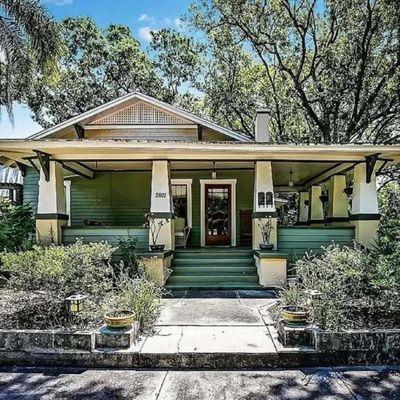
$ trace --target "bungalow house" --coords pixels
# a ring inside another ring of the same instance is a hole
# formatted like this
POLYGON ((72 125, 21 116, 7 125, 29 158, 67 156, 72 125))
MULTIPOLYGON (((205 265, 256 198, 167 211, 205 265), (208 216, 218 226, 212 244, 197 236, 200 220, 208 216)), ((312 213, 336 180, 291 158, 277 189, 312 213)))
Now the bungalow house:
POLYGON ((68 244, 79 238, 88 241, 106 240, 116 245, 123 236, 137 238, 138 251, 148 257, 149 244, 164 245, 164 249, 152 253, 164 267, 172 265, 173 272, 167 283, 169 287, 253 287, 259 285, 273 285, 286 277, 287 260, 303 255, 307 250, 320 251, 321 247, 334 242, 346 244, 354 240, 371 247, 376 237, 379 216, 375 176, 386 165, 400 161, 400 146, 368 145, 281 145, 268 143, 268 111, 259 111, 255 117, 255 138, 250 138, 148 96, 135 92, 114 100, 27 138, 16 140, 0 139, 0 154, 3 163, 17 165, 24 177, 24 200, 32 204, 36 217, 38 239, 68 244), (289 226, 278 225, 276 197, 289 192, 298 192, 298 215, 296 224, 289 226), (150 231, 143 227, 144 213, 152 214, 150 231), (274 248, 269 251, 259 248, 267 240, 274 248))

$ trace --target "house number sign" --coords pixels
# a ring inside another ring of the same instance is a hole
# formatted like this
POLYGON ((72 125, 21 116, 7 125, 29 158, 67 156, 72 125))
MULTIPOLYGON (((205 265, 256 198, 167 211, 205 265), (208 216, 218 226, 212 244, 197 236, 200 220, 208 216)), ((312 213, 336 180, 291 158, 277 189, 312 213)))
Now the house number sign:
POLYGON ((166 198, 167 196, 165 192, 156 192, 155 197, 156 198, 166 198))

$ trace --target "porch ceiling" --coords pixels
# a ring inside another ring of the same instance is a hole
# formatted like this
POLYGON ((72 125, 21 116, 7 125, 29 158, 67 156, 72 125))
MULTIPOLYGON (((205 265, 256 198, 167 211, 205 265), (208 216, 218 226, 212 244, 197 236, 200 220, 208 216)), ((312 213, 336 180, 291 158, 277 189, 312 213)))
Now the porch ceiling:
MULTIPOLYGON (((291 171, 293 172, 292 177, 294 182, 295 190, 300 189, 306 185, 314 179, 323 178, 336 168, 341 168, 341 171, 345 171, 349 166, 353 167, 354 163, 318 162, 289 162, 272 162, 273 178, 275 186, 282 187, 288 186, 289 176, 291 171)), ((189 178, 191 172, 202 171, 209 173, 214 170, 219 171, 254 171, 254 162, 244 161, 231 161, 227 162, 219 161, 214 162, 212 161, 170 161, 170 167, 172 172, 186 172, 189 178)), ((93 171, 102 172, 110 171, 119 172, 151 172, 152 166, 151 161, 124 161, 81 161, 80 163, 93 171)))

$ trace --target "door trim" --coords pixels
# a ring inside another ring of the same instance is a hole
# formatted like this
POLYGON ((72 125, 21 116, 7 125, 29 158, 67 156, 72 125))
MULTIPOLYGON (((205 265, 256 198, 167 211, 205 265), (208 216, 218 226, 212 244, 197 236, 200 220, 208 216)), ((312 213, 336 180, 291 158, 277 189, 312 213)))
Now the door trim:
POLYGON ((201 246, 204 247, 205 245, 205 185, 231 185, 231 246, 236 246, 236 189, 237 179, 200 179, 200 224, 201 242, 201 246))

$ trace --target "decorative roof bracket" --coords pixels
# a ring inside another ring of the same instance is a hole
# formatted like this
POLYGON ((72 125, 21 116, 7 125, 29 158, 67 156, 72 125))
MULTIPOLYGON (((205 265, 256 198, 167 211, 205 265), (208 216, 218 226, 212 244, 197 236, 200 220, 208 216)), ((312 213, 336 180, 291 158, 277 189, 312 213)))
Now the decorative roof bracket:
POLYGON ((378 153, 366 156, 365 155, 366 163, 366 182, 368 185, 371 181, 371 178, 375 168, 376 164, 377 161, 380 154, 381 153, 378 153))

